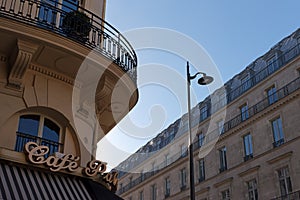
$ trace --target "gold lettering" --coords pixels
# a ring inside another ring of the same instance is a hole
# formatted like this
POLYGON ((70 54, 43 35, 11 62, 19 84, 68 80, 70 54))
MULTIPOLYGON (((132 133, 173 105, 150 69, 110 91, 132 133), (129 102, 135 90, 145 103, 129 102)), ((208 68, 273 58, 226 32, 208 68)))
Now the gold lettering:
POLYGON ((83 171, 85 175, 90 176, 90 177, 95 176, 99 173, 101 174, 105 172, 106 170, 106 166, 107 164, 98 160, 92 160, 94 161, 90 161, 87 165, 87 166, 83 171))
POLYGON ((28 155, 28 157, 29 161, 35 164, 41 164, 45 163, 45 160, 44 155, 45 155, 49 152, 49 148, 46 146, 38 146, 38 144, 34 142, 28 142, 25 146, 25 151, 28 155))
MULTIPOLYGON (((75 156, 71 154, 65 155, 61 158, 51 155, 49 157, 45 158, 49 151, 49 147, 45 146, 40 146, 34 142, 29 142, 25 145, 24 150, 30 163, 37 164, 43 164, 47 166, 51 171, 56 172, 65 169, 71 172, 76 171, 79 167, 78 162, 80 158, 79 156, 75 156)), ((93 160, 88 162, 87 166, 82 171, 84 175, 91 177, 95 176, 99 174, 102 179, 107 183, 111 190, 116 191, 117 186, 118 182, 118 174, 116 171, 108 173, 105 173, 108 164, 99 160, 93 160)))
POLYGON ((50 167, 50 170, 55 172, 60 170, 62 169, 66 169, 70 171, 74 171, 79 168, 77 161, 79 161, 80 157, 69 154, 65 155, 61 158, 56 157, 52 155, 45 159, 45 155, 49 152, 49 148, 46 146, 38 146, 36 143, 32 142, 28 142, 25 146, 25 151, 28 155, 28 160, 33 163, 36 164, 44 164, 49 167, 50 167))
POLYGON ((111 188, 115 190, 116 188, 117 190, 118 178, 118 172, 113 171, 115 172, 106 173, 103 178, 103 180, 108 183, 110 183, 108 184, 112 187, 111 188))

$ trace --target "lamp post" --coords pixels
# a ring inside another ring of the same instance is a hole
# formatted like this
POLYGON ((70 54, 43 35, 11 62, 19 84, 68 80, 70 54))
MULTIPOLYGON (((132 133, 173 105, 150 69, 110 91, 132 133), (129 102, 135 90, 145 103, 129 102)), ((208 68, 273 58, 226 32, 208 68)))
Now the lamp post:
POLYGON ((195 79, 197 76, 197 75, 201 74, 203 76, 198 80, 198 84, 202 85, 206 85, 211 83, 213 80, 213 78, 209 76, 202 72, 197 72, 195 75, 191 76, 189 70, 189 62, 187 62, 187 95, 188 117, 188 121, 189 141, 189 155, 190 175, 190 198, 191 200, 195 200, 195 192, 194 173, 194 169, 193 150, 192 132, 191 129, 191 119, 190 112, 191 108, 190 95, 190 90, 191 80, 195 79))

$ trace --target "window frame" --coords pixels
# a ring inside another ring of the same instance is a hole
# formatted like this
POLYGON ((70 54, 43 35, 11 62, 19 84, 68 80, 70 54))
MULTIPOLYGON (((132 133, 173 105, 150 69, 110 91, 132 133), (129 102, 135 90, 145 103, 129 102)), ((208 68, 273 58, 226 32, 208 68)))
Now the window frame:
POLYGON ((203 132, 199 132, 201 133, 197 134, 197 139, 198 139, 197 143, 198 147, 202 147, 204 143, 205 137, 204 133, 203 132))
POLYGON ((18 139, 19 135, 28 135, 28 137, 32 137, 31 141, 33 141, 40 145, 49 146, 42 143, 45 142, 49 144, 54 143, 57 145, 57 150, 56 148, 53 152, 50 148, 49 153, 45 156, 48 156, 52 154, 57 152, 59 153, 63 152, 64 148, 63 142, 65 135, 65 129, 63 126, 50 116, 41 113, 31 112, 25 112, 27 113, 22 113, 18 115, 18 119, 17 132, 16 130, 17 135, 15 145, 15 151, 18 151, 20 148, 23 149, 23 147, 19 147, 18 139), (23 132, 25 131, 20 130, 20 126, 21 118, 25 116, 35 116, 39 117, 37 135, 28 133, 23 132), (44 133, 45 123, 46 120, 48 120, 59 128, 58 135, 58 141, 54 140, 44 137, 44 133))
POLYGON ((220 166, 220 170, 219 168, 220 173, 226 170, 227 170, 227 157, 226 152, 227 154, 227 150, 226 146, 223 146, 223 147, 219 149, 219 154, 220 166))
POLYGON ((157 198, 156 199, 157 195, 157 188, 156 184, 152 184, 154 185, 151 185, 151 198, 152 200, 156 200, 157 198))
POLYGON ((268 104, 270 105, 273 104, 278 101, 278 98, 277 89, 275 85, 273 85, 271 86, 265 90, 268 100, 268 104))
POLYGON ((288 166, 284 166, 277 170, 278 179, 279 183, 279 187, 281 196, 285 196, 292 192, 293 190, 291 178, 290 174, 289 170, 290 171, 288 166), (284 183, 285 189, 284 187, 286 193, 284 193, 281 186, 282 181, 283 179, 284 183), (281 174, 285 175, 282 177, 279 175, 281 174), (282 173, 283 172, 285 173, 282 173))
POLYGON ((273 138, 273 147, 276 148, 274 147, 278 147, 283 144, 284 144, 285 140, 284 142, 285 135, 284 137, 283 125, 282 121, 281 116, 278 116, 276 117, 271 120, 270 120, 272 132, 273 138))
POLYGON ((202 159, 198 160, 198 168, 199 178, 199 182, 201 182, 205 180, 205 161, 203 157, 202 159))
POLYGON ((230 200, 231 199, 230 196, 231 195, 230 192, 229 188, 227 189, 226 189, 222 191, 221 192, 221 199, 224 200, 230 200))
POLYGON ((200 121, 201 121, 205 120, 208 116, 208 107, 206 103, 200 108, 200 121))
POLYGON ((252 135, 249 133, 245 134, 243 137, 244 153, 244 161, 246 161, 252 158, 253 158, 253 144, 252 135))
POLYGON ((187 185, 187 173, 186 168, 182 168, 180 171, 180 182, 181 190, 185 189, 187 185))
POLYGON ((165 197, 166 197, 170 196, 171 190, 171 182, 170 177, 166 177, 165 180, 165 197))
POLYGON ((250 200, 258 200, 258 190, 257 186, 258 186, 256 179, 252 179, 248 181, 247 182, 248 199, 250 200), (251 183, 253 184, 250 184, 251 183))
POLYGON ((240 106, 239 110, 240 108, 241 117, 241 121, 244 121, 248 119, 249 117, 249 111, 248 104, 247 103, 243 104, 242 106, 240 106))

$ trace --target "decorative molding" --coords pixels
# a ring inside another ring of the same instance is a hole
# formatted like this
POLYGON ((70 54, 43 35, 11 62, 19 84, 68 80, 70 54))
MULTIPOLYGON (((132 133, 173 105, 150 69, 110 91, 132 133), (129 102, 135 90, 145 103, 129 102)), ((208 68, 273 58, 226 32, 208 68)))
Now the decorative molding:
POLYGON ((232 182, 233 178, 234 177, 230 177, 222 181, 215 184, 214 183, 214 187, 218 187, 225 184, 230 183, 232 182))
POLYGON ((240 177, 242 177, 246 175, 250 174, 259 170, 260 166, 261 165, 257 165, 257 166, 251 168, 244 171, 240 173, 239 174, 240 177))
POLYGON ((209 185, 208 187, 203 188, 196 192, 196 195, 202 194, 209 191, 210 189, 209 185))
POLYGON ((46 75, 50 77, 64 82, 71 85, 74 85, 74 81, 72 79, 62 75, 54 72, 42 67, 35 65, 31 64, 29 67, 30 70, 35 71, 42 74, 46 75))
POLYGON ((18 39, 17 44, 14 50, 9 59, 9 63, 11 67, 8 80, 8 85, 20 89, 22 85, 24 76, 28 68, 34 54, 38 48, 38 45, 18 39))
POLYGON ((293 151, 289 151, 289 152, 282 154, 278 156, 267 161, 268 164, 273 164, 283 159, 291 157, 293 153, 293 151))

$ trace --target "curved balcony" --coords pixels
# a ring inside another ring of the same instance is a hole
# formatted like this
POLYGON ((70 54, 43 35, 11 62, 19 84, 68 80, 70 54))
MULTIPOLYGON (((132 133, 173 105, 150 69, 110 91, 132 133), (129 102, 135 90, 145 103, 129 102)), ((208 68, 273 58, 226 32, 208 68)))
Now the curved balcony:
POLYGON ((85 46, 92 50, 96 51, 117 64, 122 70, 128 74, 134 83, 136 83, 136 76, 137 58, 135 52, 130 44, 122 34, 115 29, 115 28, 95 14, 73 3, 66 0, 62 3, 57 2, 54 0, 41 1, 31 0, 0 0, 0 17, 4 17, 37 27, 47 30, 72 40, 85 46), (79 14, 82 17, 72 17, 72 20, 64 20, 69 17, 71 13, 79 14), (70 34, 70 29, 75 29, 76 34, 70 34))

